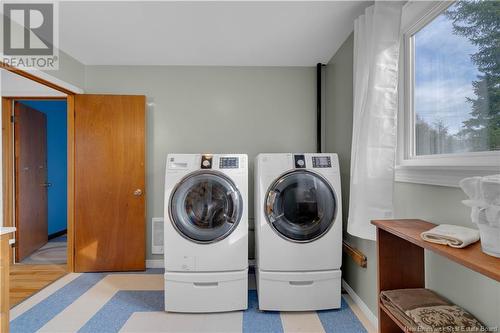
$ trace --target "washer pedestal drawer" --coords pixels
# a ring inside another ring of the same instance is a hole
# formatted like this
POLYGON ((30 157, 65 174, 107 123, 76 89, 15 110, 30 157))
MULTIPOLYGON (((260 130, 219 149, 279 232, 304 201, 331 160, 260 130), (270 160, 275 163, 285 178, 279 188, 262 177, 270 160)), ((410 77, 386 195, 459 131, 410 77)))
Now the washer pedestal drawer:
POLYGON ((257 283, 259 306, 259 310, 282 311, 309 311, 316 310, 340 308, 341 304, 341 270, 306 272, 277 272, 256 270, 257 274, 257 283))
POLYGON ((189 273, 179 272, 165 272, 165 310, 169 312, 203 313, 210 312, 223 312, 247 309, 248 285, 248 268, 242 271, 226 272, 193 272, 189 273))

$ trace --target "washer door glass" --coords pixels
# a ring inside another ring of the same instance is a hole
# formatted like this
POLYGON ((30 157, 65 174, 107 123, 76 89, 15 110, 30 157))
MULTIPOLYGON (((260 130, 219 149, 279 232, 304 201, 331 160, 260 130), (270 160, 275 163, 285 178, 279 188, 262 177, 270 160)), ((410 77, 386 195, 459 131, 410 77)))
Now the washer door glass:
POLYGON ((203 171, 186 176, 177 186, 172 193, 170 201, 170 212, 172 221, 176 229, 185 237, 193 241, 203 243, 211 243, 222 239, 229 235, 236 227, 242 215, 243 205, 241 195, 233 182, 222 173, 210 171, 203 171))
POLYGON ((308 242, 316 239, 320 237, 330 229, 334 222, 337 206, 335 193, 329 183, 322 177, 312 172, 304 170, 296 170, 283 175, 272 184, 267 194, 265 213, 268 221, 277 232, 281 236, 287 239, 300 242, 308 242))

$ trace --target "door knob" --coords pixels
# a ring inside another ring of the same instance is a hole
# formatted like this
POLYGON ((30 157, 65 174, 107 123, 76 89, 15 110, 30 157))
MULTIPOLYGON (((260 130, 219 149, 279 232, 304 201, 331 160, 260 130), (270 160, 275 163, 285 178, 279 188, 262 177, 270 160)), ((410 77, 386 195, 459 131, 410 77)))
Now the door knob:
POLYGON ((140 189, 136 189, 133 193, 134 196, 141 196, 143 193, 144 192, 140 189))
POLYGON ((52 186, 52 184, 48 182, 47 183, 43 183, 42 185, 43 187, 47 187, 47 188, 52 186))

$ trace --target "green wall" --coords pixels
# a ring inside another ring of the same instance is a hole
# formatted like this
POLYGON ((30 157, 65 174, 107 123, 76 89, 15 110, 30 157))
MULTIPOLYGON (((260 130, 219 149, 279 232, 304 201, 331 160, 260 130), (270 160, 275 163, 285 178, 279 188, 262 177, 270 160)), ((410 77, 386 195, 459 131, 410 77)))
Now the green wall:
MULTIPOLYGON (((325 129, 326 140, 325 145, 326 151, 339 153, 342 179, 344 227, 347 221, 349 192, 350 158, 352 132, 353 86, 353 36, 352 33, 326 66, 325 129)), ((431 253, 426 253, 426 283, 428 287, 467 309, 489 326, 500 326, 500 283, 431 253)), ((470 222, 470 211, 460 203, 466 196, 457 188, 424 185, 398 182, 395 186, 395 216, 399 218, 419 218, 439 224, 444 223, 474 227, 470 222)), ((376 243, 351 236, 344 231, 345 239, 368 256, 368 268, 360 268, 347 256, 343 256, 343 278, 376 316, 377 312, 377 280, 376 243)))

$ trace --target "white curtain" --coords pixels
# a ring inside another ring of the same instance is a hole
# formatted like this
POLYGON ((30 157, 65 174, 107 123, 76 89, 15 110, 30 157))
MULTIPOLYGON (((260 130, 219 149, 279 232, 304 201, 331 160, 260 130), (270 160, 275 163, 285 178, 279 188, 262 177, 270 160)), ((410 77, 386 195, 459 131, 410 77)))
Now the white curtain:
POLYGON ((393 194, 397 117, 398 64, 400 40, 400 28, 402 4, 398 2, 377 1, 373 6, 367 8, 364 14, 355 21, 354 34, 354 82, 353 127, 351 159, 350 197, 348 226, 348 234, 371 240, 376 240, 375 227, 369 222, 374 219, 384 219, 393 217, 393 194))

